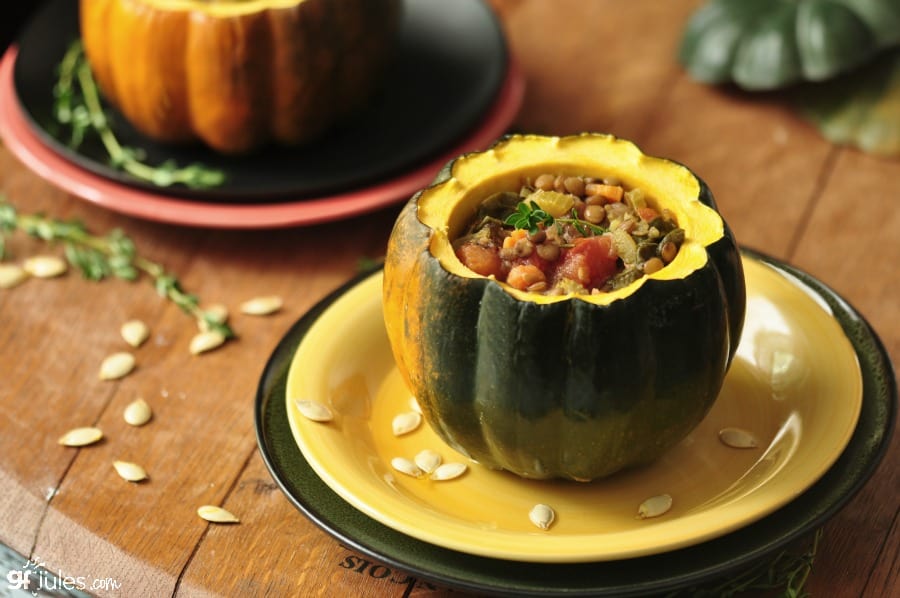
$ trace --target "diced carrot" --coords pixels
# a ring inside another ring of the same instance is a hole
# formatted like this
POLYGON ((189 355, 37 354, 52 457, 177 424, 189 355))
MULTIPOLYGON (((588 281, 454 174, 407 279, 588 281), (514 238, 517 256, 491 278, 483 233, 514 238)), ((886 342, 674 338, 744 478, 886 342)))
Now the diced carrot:
POLYGON ((585 191, 590 195, 598 195, 604 198, 610 202, 617 202, 621 201, 624 193, 623 187, 616 185, 610 185, 598 183, 594 183, 586 186, 585 191))
POLYGON ((505 239, 504 237, 503 246, 504 249, 509 249, 514 247, 518 241, 526 237, 527 235, 527 231, 523 229, 514 229, 505 239))
POLYGON ((636 210, 641 219, 647 222, 650 222, 659 216, 659 212, 653 208, 647 207, 641 207, 636 210))

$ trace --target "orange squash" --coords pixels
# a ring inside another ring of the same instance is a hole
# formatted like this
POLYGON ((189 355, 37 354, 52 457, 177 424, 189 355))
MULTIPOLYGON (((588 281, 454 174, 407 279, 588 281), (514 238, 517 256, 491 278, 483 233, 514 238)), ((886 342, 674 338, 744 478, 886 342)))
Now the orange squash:
POLYGON ((216 151, 231 154, 246 153, 272 141, 287 145, 300 145, 316 139, 334 124, 354 114, 372 94, 391 53, 402 9, 401 0, 80 0, 80 26, 85 53, 102 94, 139 132, 156 141, 178 143, 201 141, 216 151))

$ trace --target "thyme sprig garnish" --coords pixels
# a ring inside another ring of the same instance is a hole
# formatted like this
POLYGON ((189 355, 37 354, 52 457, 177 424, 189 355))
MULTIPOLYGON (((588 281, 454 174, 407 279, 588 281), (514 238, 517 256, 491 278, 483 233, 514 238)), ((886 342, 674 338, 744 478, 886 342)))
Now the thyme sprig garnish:
POLYGON ((608 231, 604 228, 579 218, 576 210, 572 208, 570 217, 554 217, 533 200, 518 202, 515 211, 505 218, 504 224, 512 226, 517 229, 526 229, 532 234, 536 234, 542 227, 547 228, 554 225, 570 224, 583 236, 599 235, 608 231))
POLYGON ((69 263, 81 272, 85 279, 97 281, 112 277, 135 282, 142 274, 151 278, 158 294, 171 301, 183 311, 195 319, 201 328, 216 331, 226 338, 235 338, 235 332, 215 314, 202 309, 196 296, 185 291, 176 277, 161 265, 139 255, 132 240, 119 229, 114 229, 104 236, 92 235, 81 222, 74 220, 67 221, 49 218, 40 214, 21 214, 0 195, 0 261, 8 256, 6 238, 18 231, 52 244, 62 243, 69 263))
POLYGON ((519 202, 516 207, 516 210, 505 219, 504 223, 512 226, 517 229, 524 229, 533 234, 539 231, 541 225, 548 227, 553 225, 555 221, 554 217, 540 207, 535 201, 531 200, 530 202, 519 202))
POLYGON ((567 223, 571 224, 582 236, 599 235, 607 232, 607 229, 579 218, 575 209, 573 208, 571 212, 571 218, 565 218, 557 219, 558 222, 567 223))
POLYGON ((107 153, 112 167, 126 172, 137 178, 162 187, 180 184, 193 188, 207 188, 221 185, 225 179, 224 172, 195 163, 180 168, 172 159, 155 166, 145 164, 142 150, 122 145, 115 136, 100 100, 100 94, 79 39, 69 46, 58 67, 58 78, 53 90, 54 98, 53 115, 62 126, 69 127, 68 146, 78 148, 91 130, 97 134, 107 153))

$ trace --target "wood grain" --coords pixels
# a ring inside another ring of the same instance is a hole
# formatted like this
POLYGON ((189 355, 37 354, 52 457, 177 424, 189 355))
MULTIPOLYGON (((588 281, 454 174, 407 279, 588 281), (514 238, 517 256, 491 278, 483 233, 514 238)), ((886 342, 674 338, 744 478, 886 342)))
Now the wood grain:
MULTIPOLYGON (((274 231, 224 231, 156 224, 112 213, 70 196, 37 177, 0 146, 0 191, 20 210, 83 220, 93 231, 125 230, 145 256, 163 264, 206 303, 227 303, 239 339, 212 353, 192 357, 186 347, 197 328, 185 314, 156 295, 147 281, 88 283, 73 272, 56 280, 32 280, 0 294, 0 480, 0 543, 65 575, 116 579, 121 590, 96 590, 99 596, 445 596, 461 594, 368 559, 328 536, 295 509, 272 481, 257 449, 252 417, 256 386, 268 356, 289 326, 316 302, 355 273, 359 258, 380 258, 400 205, 342 222, 274 231), (142 318, 153 330, 149 342, 133 351, 139 364, 134 374, 115 382, 97 379, 98 363, 110 352, 127 349, 117 330, 129 318, 142 318), (66 429, 83 425, 101 426, 106 438, 99 445, 82 450, 62 447, 55 441, 66 429), (242 300, 271 293, 284 297, 285 309, 270 317, 245 316, 236 310, 242 300), (124 406, 141 396, 154 408, 153 421, 139 429, 122 420, 124 406), (220 504, 242 519, 237 525, 210 525, 195 516, 200 504, 220 504), (116 475, 110 463, 117 458, 136 462, 148 469, 149 481, 130 484, 116 475)), ((829 145, 776 95, 755 96, 699 84, 686 78, 674 58, 683 23, 701 0, 632 0, 625 5, 613 0, 491 0, 527 81, 526 98, 513 130, 559 135, 589 130, 610 132, 637 142, 646 152, 683 161, 710 185, 739 242, 801 267, 839 292, 874 326, 894 360, 900 353, 900 244, 896 231, 900 229, 900 162, 829 145)), ((879 597, 898 594, 898 441, 895 435, 880 468, 860 493, 826 525, 808 588, 815 596, 879 597)), ((62 250, 16 235, 9 246, 17 257, 62 250)))

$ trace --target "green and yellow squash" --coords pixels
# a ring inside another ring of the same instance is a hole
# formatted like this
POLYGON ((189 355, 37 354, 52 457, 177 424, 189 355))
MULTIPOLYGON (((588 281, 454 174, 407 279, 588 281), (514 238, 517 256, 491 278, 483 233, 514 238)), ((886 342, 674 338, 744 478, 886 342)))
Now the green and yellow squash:
POLYGON ((216 151, 230 154, 245 153, 270 142, 292 145, 308 143, 362 107, 374 91, 391 52, 402 8, 402 0, 80 0, 80 26, 85 53, 103 95, 141 133, 156 141, 176 143, 202 141, 216 151))
POLYGON ((683 35, 678 57, 692 78, 707 83, 733 82, 747 90, 771 90, 802 81, 822 81, 865 63, 881 50, 900 43, 900 3, 895 0, 711 0, 691 16, 683 35))
POLYGON ((633 144, 608 135, 586 134, 559 138, 530 135, 506 137, 487 151, 462 156, 449 163, 431 186, 414 195, 399 215, 389 241, 384 272, 384 316, 390 343, 400 372, 420 404, 430 425, 449 445, 487 467, 507 470, 524 477, 593 480, 637 464, 650 462, 684 438, 699 423, 715 401, 739 341, 745 309, 745 291, 741 261, 735 239, 716 209, 710 189, 686 167, 668 160, 646 156, 633 144), (675 214, 687 237, 676 259, 661 270, 608 294, 555 296, 521 291, 465 268, 451 246, 486 197, 501 191, 517 190, 524 178, 546 173, 615 177, 630 187, 639 186, 675 214))

